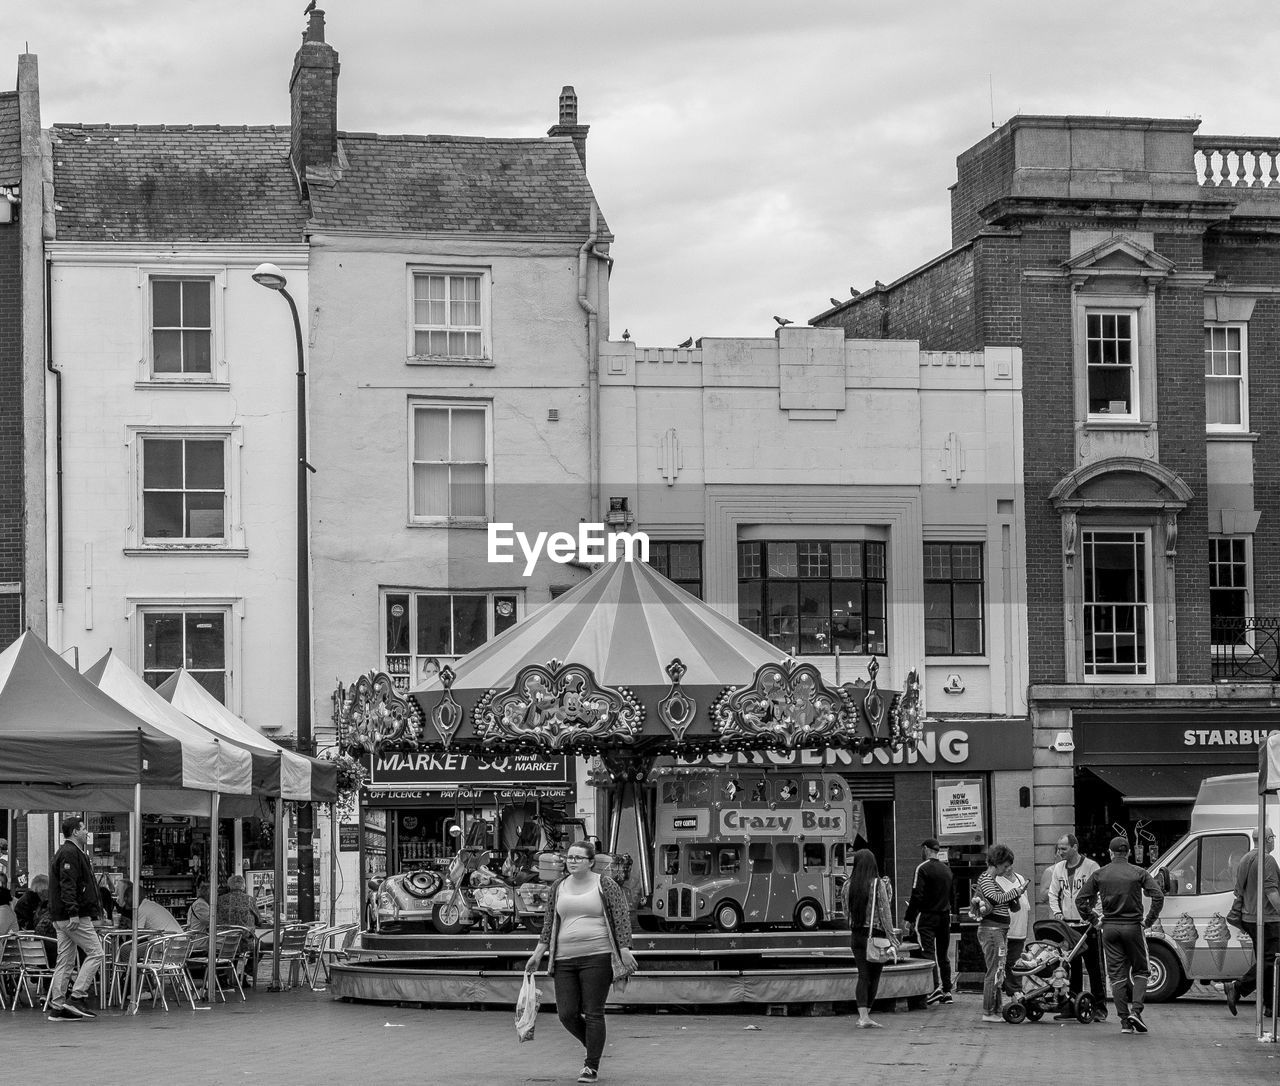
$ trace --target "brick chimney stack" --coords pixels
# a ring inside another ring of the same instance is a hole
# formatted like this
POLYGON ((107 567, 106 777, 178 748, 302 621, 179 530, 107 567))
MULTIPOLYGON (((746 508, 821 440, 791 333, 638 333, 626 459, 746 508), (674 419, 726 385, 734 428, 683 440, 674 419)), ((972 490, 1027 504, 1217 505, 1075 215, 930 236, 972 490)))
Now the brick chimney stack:
POLYGON ((307 196, 306 173, 308 168, 330 166, 337 152, 337 82, 340 68, 337 51, 324 40, 324 10, 311 10, 308 26, 295 59, 290 83, 291 105, 291 159, 303 198, 307 196))
POLYGON ((576 92, 572 86, 566 86, 562 88, 559 100, 559 122, 548 130, 548 136, 570 136, 584 168, 586 164, 586 141, 590 126, 578 124, 578 102, 576 92))

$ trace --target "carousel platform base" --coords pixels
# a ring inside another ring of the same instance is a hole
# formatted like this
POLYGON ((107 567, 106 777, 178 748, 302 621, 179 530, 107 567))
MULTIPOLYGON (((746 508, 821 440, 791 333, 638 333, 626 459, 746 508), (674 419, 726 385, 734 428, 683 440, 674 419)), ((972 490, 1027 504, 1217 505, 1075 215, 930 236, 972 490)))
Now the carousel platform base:
MULTIPOLYGON (((612 991, 609 1004, 624 1008, 760 1005, 816 1009, 851 1002, 858 977, 845 932, 713 934, 653 934, 636 932, 635 949, 642 970, 621 990, 612 991)), ((365 934, 351 961, 333 966, 328 988, 334 997, 349 1001, 448 1006, 514 1006, 522 978, 522 967, 534 939, 531 935, 398 936, 365 934)), ((923 1000, 932 989, 931 962, 911 960, 884 968, 878 995, 880 1000, 923 1000)), ((544 1000, 550 1000, 550 979, 544 981, 544 1000)))

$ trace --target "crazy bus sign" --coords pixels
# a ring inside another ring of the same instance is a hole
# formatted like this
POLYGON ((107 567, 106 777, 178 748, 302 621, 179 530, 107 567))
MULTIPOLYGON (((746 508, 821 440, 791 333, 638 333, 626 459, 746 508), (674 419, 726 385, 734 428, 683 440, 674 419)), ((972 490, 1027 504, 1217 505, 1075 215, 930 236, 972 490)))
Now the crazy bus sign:
POLYGON ((749 925, 787 925, 809 930, 842 915, 839 891, 846 873, 846 846, 856 830, 855 808, 844 779, 834 773, 767 774, 738 769, 674 769, 657 775, 653 898, 638 911, 642 923, 660 919, 669 927, 710 923, 723 932, 749 925))

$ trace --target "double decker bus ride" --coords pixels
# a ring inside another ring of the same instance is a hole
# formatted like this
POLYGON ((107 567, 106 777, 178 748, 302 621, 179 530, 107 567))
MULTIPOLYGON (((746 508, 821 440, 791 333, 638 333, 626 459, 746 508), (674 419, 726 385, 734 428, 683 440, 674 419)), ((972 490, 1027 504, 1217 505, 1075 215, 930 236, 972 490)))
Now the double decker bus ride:
POLYGON ((862 823, 845 781, 836 774, 817 772, 766 773, 729 769, 705 770, 691 769, 658 778, 654 830, 654 892, 648 905, 637 912, 641 926, 666 928, 709 924, 724 933, 750 926, 789 926, 808 931, 844 919, 841 891, 853 853, 851 842, 862 823))

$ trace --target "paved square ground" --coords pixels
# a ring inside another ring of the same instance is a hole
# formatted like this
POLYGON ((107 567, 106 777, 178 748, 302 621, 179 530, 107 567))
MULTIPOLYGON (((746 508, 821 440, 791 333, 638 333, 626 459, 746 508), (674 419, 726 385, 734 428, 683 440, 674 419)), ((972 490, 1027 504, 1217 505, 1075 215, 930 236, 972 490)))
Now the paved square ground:
MULTIPOLYGON (((773 1086, 858 1081, 884 1086, 933 1082, 953 1086, 1016 1083, 1082 1086, 1113 1082, 1131 1086, 1183 1083, 1205 1086, 1275 1083, 1280 1077, 1280 1046, 1255 1041, 1250 1006, 1231 1019, 1221 998, 1150 1007, 1147 1016, 1152 1032, 1144 1037, 1122 1036, 1115 1021, 1093 1027, 1049 1022, 1016 1026, 980 1024, 980 997, 964 993, 952 1007, 878 1014, 883 1030, 855 1030, 853 1017, 772 1017, 761 1014, 610 1013, 601 1082, 636 1085, 773 1086)), ((152 1084, 433 1084, 492 1086, 574 1082, 583 1054, 551 1013, 541 1014, 534 1041, 518 1043, 511 1012, 346 1004, 305 989, 278 994, 250 990, 248 1000, 204 1009, 143 1010, 133 1018, 109 1011, 94 1021, 54 1023, 34 1011, 0 1012, 7 1082, 82 1082, 102 1086, 148 1086, 152 1084)))

